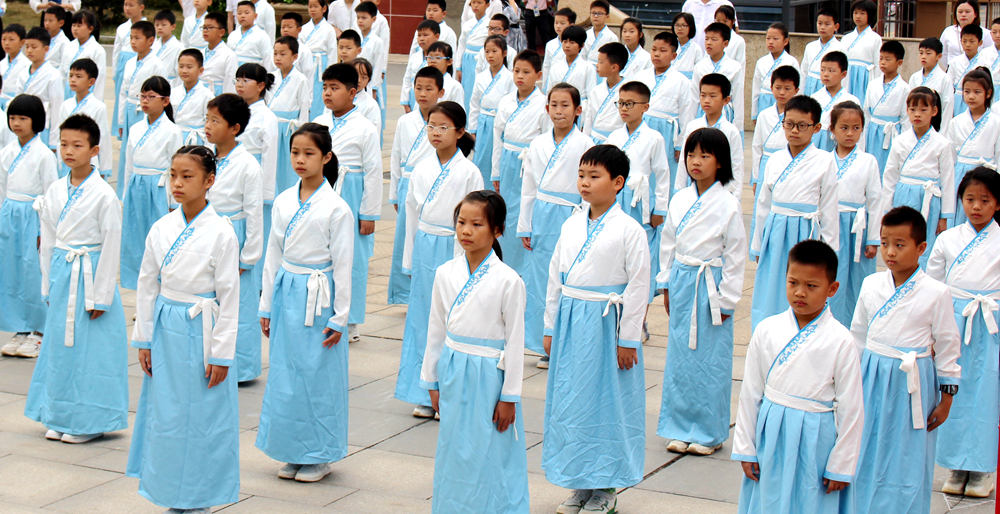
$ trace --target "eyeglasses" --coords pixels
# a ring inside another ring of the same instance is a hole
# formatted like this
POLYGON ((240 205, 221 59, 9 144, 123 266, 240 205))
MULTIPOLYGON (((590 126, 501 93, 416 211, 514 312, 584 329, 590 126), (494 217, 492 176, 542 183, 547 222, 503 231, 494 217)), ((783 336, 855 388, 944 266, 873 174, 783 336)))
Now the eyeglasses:
POLYGON ((600 17, 607 16, 608 14, 604 12, 590 12, 590 15, 593 17, 600 17))
POLYGON ((168 98, 166 97, 167 96, 146 94, 146 95, 141 94, 136 97, 140 100, 150 101, 161 98, 168 98))
POLYGON ((494 34, 498 34, 503 32, 503 28, 501 27, 489 27, 488 29, 489 33, 494 34))
POLYGON ((442 134, 447 133, 448 130, 454 129, 457 127, 439 126, 435 126, 428 124, 424 127, 428 134, 438 133, 442 134))
POLYGON ((676 28, 689 28, 689 25, 685 23, 683 23, 677 22, 679 23, 675 23, 672 25, 676 28))
POLYGON ((797 129, 801 132, 805 131, 811 127, 817 125, 816 123, 798 123, 798 124, 788 121, 783 121, 782 125, 784 129, 791 130, 797 129))
POLYGON ((235 83, 239 84, 244 85, 251 83, 256 83, 257 81, 252 79, 244 78, 237 78, 236 80, 235 78, 235 83))
POLYGON ((204 32, 204 31, 217 30, 221 29, 221 27, 205 25, 203 25, 201 30, 204 32))
POLYGON ((615 102, 615 106, 620 109, 630 110, 637 105, 645 105, 650 102, 642 102, 626 101, 624 102, 620 101, 615 102))
POLYGON ((432 62, 449 60, 452 58, 441 56, 430 56, 426 57, 427 62, 432 62))

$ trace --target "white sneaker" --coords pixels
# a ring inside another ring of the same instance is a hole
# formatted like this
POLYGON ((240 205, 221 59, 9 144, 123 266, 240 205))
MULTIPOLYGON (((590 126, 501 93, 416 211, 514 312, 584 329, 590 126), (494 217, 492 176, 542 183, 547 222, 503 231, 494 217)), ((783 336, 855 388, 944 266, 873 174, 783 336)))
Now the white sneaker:
POLYGON ((539 369, 549 369, 550 357, 551 356, 545 355, 540 358, 538 362, 537 360, 536 367, 539 369))
POLYGON ((601 513, 606 514, 613 514, 617 512, 616 507, 617 497, 615 489, 600 489, 594 490, 593 494, 584 507, 579 514, 601 513))
POLYGON ((64 434, 55 430, 49 429, 45 435, 46 439, 50 440, 59 441, 61 440, 64 434))
POLYGON ((34 358, 38 356, 40 348, 40 344, 42 343, 42 337, 33 333, 28 335, 23 343, 17 348, 16 355, 20 357, 30 358, 34 358))
POLYGON ((942 493, 957 495, 961 495, 965 494, 966 488, 966 484, 969 478, 969 471, 953 470, 950 477, 947 479, 942 488, 942 493))
POLYGON ((0 355, 9 356, 15 356, 18 348, 25 342, 27 336, 23 334, 15 334, 10 340, 10 341, 0 348, 0 355))
POLYGON ((964 495, 968 497, 983 498, 988 497, 995 487, 994 473, 976 472, 970 472, 968 480, 964 490, 964 495))
POLYGON ((573 491, 572 495, 559 506, 556 510, 557 514, 578 514, 592 496, 594 492, 593 490, 585 489, 578 489, 573 491))
POLYGON ((79 435, 63 434, 61 441, 65 443, 74 444, 80 444, 85 443, 90 441, 104 436, 104 433, 99 433, 95 434, 89 434, 79 435))
POLYGON ((723 446, 721 444, 712 447, 708 447, 697 443, 691 443, 687 449, 687 453, 696 455, 707 456, 712 454, 723 446))
POLYGON ((278 473, 278 477, 282 479, 288 479, 290 480, 295 479, 298 472, 304 465, 288 463, 281 467, 278 473))
POLYGON ((432 407, 428 406, 417 405, 413 411, 412 416, 419 418, 434 418, 436 413, 432 407))
POLYGON ((316 482, 321 480, 326 476, 331 473, 332 469, 328 463, 322 463, 320 464, 315 464, 303 465, 299 470, 295 476, 295 480, 301 482, 316 482))
POLYGON ((676 453, 686 453, 688 449, 689 445, 688 443, 680 440, 672 440, 667 444, 666 449, 671 452, 676 453))
POLYGON ((357 324, 348 324, 348 329, 349 343, 360 342, 360 334, 359 329, 357 324))

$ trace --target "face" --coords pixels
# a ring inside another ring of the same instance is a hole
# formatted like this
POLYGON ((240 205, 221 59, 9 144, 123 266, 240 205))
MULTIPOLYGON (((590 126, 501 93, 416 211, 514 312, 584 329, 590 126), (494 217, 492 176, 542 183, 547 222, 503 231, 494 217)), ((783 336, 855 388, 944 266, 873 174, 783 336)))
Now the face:
POLYGON ((975 11, 971 5, 967 3, 963 3, 958 5, 955 11, 955 17, 960 27, 965 27, 974 21, 976 15, 975 11))
POLYGON ((612 203, 617 193, 624 185, 625 179, 619 176, 612 179, 610 172, 602 166, 590 164, 581 164, 579 167, 577 184, 578 190, 583 200, 591 203, 601 204, 612 203))
POLYGON ((527 61, 516 61, 513 70, 514 84, 519 90, 526 91, 534 88, 541 75, 541 71, 536 71, 527 61))
POLYGON ((879 68, 884 74, 895 73, 903 61, 897 59, 895 55, 887 52, 881 52, 879 58, 879 68))
POLYGON ((463 202, 456 220, 456 234, 464 251, 468 253, 485 250, 493 245, 494 240, 500 236, 501 230, 491 227, 486 216, 485 209, 485 204, 476 202, 463 202))
POLYGON ((497 20, 490 20, 488 27, 488 31, 489 35, 500 35, 507 36, 508 30, 505 30, 501 21, 497 20))
POLYGON ((685 163, 687 171, 693 181, 706 181, 714 182, 720 166, 715 155, 702 149, 699 144, 690 152, 688 152, 685 158, 685 163))
POLYGON ((554 29, 557 35, 561 35, 563 30, 570 25, 569 19, 565 16, 554 16, 554 29))
POLYGON ((303 135, 299 135, 292 140, 290 153, 291 163, 296 174, 301 178, 312 178, 323 173, 324 165, 331 160, 333 156, 332 152, 323 153, 310 136, 303 135))
POLYGON ((966 80, 963 85, 963 97, 967 105, 971 108, 975 108, 977 109, 983 107, 985 104, 987 93, 986 89, 978 80, 966 80))
POLYGON ((439 99, 444 96, 444 90, 439 88, 437 84, 433 79, 424 77, 419 77, 415 79, 414 90, 414 94, 417 104, 422 108, 428 108, 436 104, 439 99))
POLYGON ((365 90, 370 81, 370 76, 364 66, 360 65, 355 65, 355 68, 358 73, 359 77, 359 83, 358 90, 365 90))
POLYGON ((89 88, 95 84, 96 79, 90 77, 82 70, 70 70, 68 78, 71 90, 76 92, 81 91, 89 90, 89 88))
POLYGON ((222 116, 216 107, 208 109, 206 119, 205 130, 206 140, 212 144, 220 144, 235 138, 237 133, 240 129, 239 125, 230 125, 222 116))
POLYGON ((44 61, 49 47, 42 44, 42 42, 36 39, 26 39, 22 47, 22 51, 29 60, 33 62, 39 62, 44 61))
POLYGON ((784 104, 794 96, 797 94, 798 89, 792 81, 782 80, 774 80, 772 84, 772 92, 777 102, 784 104))
POLYGON ((428 4, 425 10, 425 18, 441 23, 446 15, 446 11, 443 11, 439 5, 433 4, 428 4))
POLYGON ((482 16, 485 12, 486 4, 485 0, 471 0, 469 4, 470 7, 477 16, 482 16))
POLYGON ((256 19, 256 10, 248 6, 240 6, 237 10, 237 22, 244 28, 248 28, 253 25, 256 19))
POLYGON ((967 217, 977 231, 988 225, 997 211, 1000 210, 1000 205, 997 200, 983 182, 976 181, 972 181, 967 185, 962 197, 962 205, 967 217))
POLYGON ((362 12, 357 12, 357 22, 360 29, 364 32, 368 32, 371 28, 373 20, 370 14, 362 12))
POLYGON ((923 242, 918 244, 912 235, 911 228, 908 224, 899 226, 882 226, 880 236, 882 257, 888 268, 893 271, 904 271, 916 268, 920 257, 926 249, 927 243, 923 242))
POLYGON ((649 103, 647 99, 632 91, 625 91, 619 93, 618 110, 620 116, 625 123, 632 123, 641 121, 644 114, 649 109, 649 103))
MULTIPOLYGON (((918 55, 920 60, 921 66, 926 69, 937 65, 940 59, 940 55, 933 50, 928 48, 920 48, 918 51, 918 55)), ((1000 25, 995 26, 1000 30, 1000 25)))
POLYGON ((132 30, 130 34, 130 42, 132 50, 138 52, 148 52, 152 45, 156 38, 146 38, 142 32, 138 30, 132 30))
POLYGON ((16 33, 3 33, 0 37, 0 45, 7 54, 16 55, 22 47, 23 41, 16 33))
POLYGON ((592 7, 590 10, 590 15, 592 24, 599 27, 603 27, 606 22, 608 13, 603 8, 599 7, 592 7))
POLYGON ((324 81, 323 90, 323 99, 324 105, 332 110, 337 111, 348 110, 353 103, 353 99, 356 93, 356 89, 348 88, 340 82, 335 80, 324 81))
POLYGON ((73 23, 71 27, 71 32, 74 38, 79 40, 84 41, 88 40, 94 28, 81 21, 73 23))
POLYGON ((207 9, 211 4, 213 0, 193 0, 193 4, 197 10, 202 11, 207 9))
POLYGON ((215 175, 206 173, 197 159, 186 155, 180 155, 173 158, 170 169, 170 181, 171 191, 175 202, 179 204, 185 204, 186 202, 203 198, 208 190, 214 183, 215 175))
POLYGON ((158 117, 169 103, 170 100, 169 96, 163 96, 153 91, 144 91, 140 93, 140 103, 142 111, 154 117, 158 117))
POLYGON ((769 52, 774 53, 783 51, 787 41, 782 32, 777 29, 769 28, 766 34, 766 46, 769 52))
POLYGON ((127 18, 133 18, 141 14, 141 10, 140 3, 135 0, 125 0, 123 4, 123 8, 124 14, 127 18))
POLYGON ((356 58, 360 55, 360 47, 357 46, 354 41, 345 38, 338 41, 338 57, 341 62, 349 62, 356 58))
POLYGON ((428 119, 428 125, 433 126, 433 131, 426 133, 430 143, 436 149, 442 149, 456 146, 459 139, 466 133, 464 129, 456 127, 454 122, 447 116, 440 112, 435 112, 430 115, 428 119))
POLYGON ((488 64, 492 67, 499 67, 504 65, 504 54, 502 49, 492 42, 484 46, 484 53, 488 64))
POLYGON ((265 84, 249 78, 243 77, 241 78, 236 78, 235 81, 236 94, 241 97, 249 103, 256 102, 263 93, 265 86, 265 84))
POLYGON ((733 21, 728 19, 724 14, 717 12, 715 15, 715 22, 726 24, 728 26, 732 29, 734 25, 733 21))
POLYGON ((995 24, 991 26, 990 34, 994 45, 1000 45, 1000 24, 995 24))
POLYGON ((273 55, 275 65, 280 69, 285 70, 292 67, 297 56, 297 54, 292 53, 292 52, 288 45, 281 43, 275 43, 273 55))
POLYGON ((178 75, 183 82, 189 83, 197 79, 202 74, 204 70, 193 57, 187 56, 183 56, 178 59, 178 75))
POLYGON ((863 135, 863 122, 861 114, 853 110, 849 110, 841 114, 832 128, 832 132, 840 145, 848 148, 852 148, 856 146, 863 135))
POLYGON ((977 52, 981 42, 979 39, 972 35, 962 35, 961 40, 962 47, 964 52, 968 55, 973 55, 977 52))
POLYGON ((631 23, 627 23, 622 26, 621 33, 623 42, 628 48, 633 49, 639 45, 640 33, 637 27, 631 23))
POLYGON ((566 130, 572 126, 577 116, 582 115, 582 106, 575 105, 572 96, 568 91, 562 90, 556 90, 551 93, 546 106, 547 112, 555 128, 562 130, 566 130))
POLYGON ((839 29, 839 25, 834 18, 827 16, 817 16, 817 32, 824 38, 832 37, 839 29))
POLYGON ((60 154, 63 161, 69 168, 80 168, 89 165, 92 158, 98 155, 99 151, 99 147, 90 145, 88 136, 85 132, 77 130, 60 130, 60 154))
POLYGON ((729 97, 723 96, 721 88, 717 86, 705 85, 700 87, 700 104, 704 112, 713 114, 717 114, 721 112, 724 105, 728 103, 729 97))
POLYGON ((690 27, 687 22, 687 21, 682 18, 678 18, 673 25, 673 29, 675 34, 678 38, 682 38, 685 42, 690 36, 690 27))
POLYGON ((783 124, 783 129, 789 145, 803 147, 810 142, 814 134, 820 130, 821 125, 813 120, 811 115, 799 111, 789 110, 785 112, 783 124))
POLYGON ((821 81, 825 86, 830 86, 843 81, 847 74, 845 70, 840 70, 840 65, 834 62, 821 62, 821 66, 820 70, 821 74, 821 81))
POLYGON ((659 69, 668 68, 676 56, 676 52, 674 48, 665 41, 654 40, 652 45, 651 54, 651 60, 654 66, 659 69))
POLYGON ((852 19, 855 25, 859 28, 863 27, 867 27, 869 23, 868 16, 866 11, 861 9, 855 9, 852 14, 852 19))
POLYGON ((281 20, 281 26, 280 28, 282 37, 288 36, 297 38, 302 28, 292 19, 281 20))
POLYGON ((835 282, 831 283, 823 267, 816 265, 799 263, 789 261, 786 277, 786 297, 792 309, 796 314, 805 316, 814 315, 823 309, 828 299, 836 293, 839 284, 835 282))
POLYGON ((605 53, 598 53, 598 61, 596 65, 597 74, 601 77, 608 77, 612 75, 617 71, 619 71, 617 65, 612 65, 605 53))
POLYGON ((706 53, 711 56, 718 55, 723 52, 728 42, 723 39, 721 34, 714 32, 705 32, 705 41, 706 53))
POLYGON ((205 20, 202 26, 202 37, 209 43, 216 43, 220 42, 225 32, 225 27, 219 25, 215 20, 205 20))
POLYGON ((447 73, 448 68, 452 63, 452 59, 446 57, 442 51, 435 51, 428 54, 428 64, 434 67, 443 73, 447 73))
POLYGON ((417 36, 418 38, 418 44, 425 52, 428 47, 439 39, 439 35, 434 33, 429 29, 423 29, 418 32, 417 36))
POLYGON ((580 45, 574 41, 567 39, 562 39, 562 46, 564 54, 570 57, 574 57, 578 55, 580 51, 580 45))
POLYGON ((924 102, 920 101, 916 101, 912 102, 908 102, 907 108, 907 112, 911 125, 921 127, 927 127, 931 125, 933 117, 937 115, 937 108, 928 105, 924 102))
POLYGON ((157 37, 162 38, 169 38, 176 27, 176 25, 172 24, 165 20, 161 20, 157 21, 154 21, 154 26, 157 37))
POLYGON ((58 32, 62 30, 64 23, 63 19, 58 18, 53 14, 45 14, 43 24, 44 28, 48 31, 51 36, 55 36, 58 32))
POLYGON ((308 11, 309 15, 312 20, 318 20, 323 18, 324 14, 324 9, 318 0, 309 0, 308 5, 308 11))
POLYGON ((34 135, 32 128, 32 121, 30 117, 18 115, 9 115, 8 117, 9 127, 12 132, 19 137, 29 137, 34 135))

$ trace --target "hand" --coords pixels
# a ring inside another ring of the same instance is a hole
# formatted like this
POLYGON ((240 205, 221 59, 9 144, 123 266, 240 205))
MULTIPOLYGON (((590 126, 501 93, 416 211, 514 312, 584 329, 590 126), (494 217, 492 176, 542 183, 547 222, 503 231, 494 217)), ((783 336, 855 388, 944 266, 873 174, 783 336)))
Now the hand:
POLYGON ((940 403, 937 405, 928 418, 927 422, 928 426, 927 429, 929 432, 934 430, 946 421, 949 415, 953 399, 952 394, 942 393, 940 403))
POLYGON ((262 331, 265 337, 270 337, 269 333, 270 331, 270 318, 260 318, 260 323, 262 331))
POLYGON ((731 316, 732 315, 725 314, 721 314, 721 321, 724 322, 730 318, 731 316))
POLYGON ((663 223, 664 219, 664 216, 654 214, 650 216, 650 223, 651 227, 656 228, 663 223))
POLYGON ((90 320, 95 320, 101 316, 106 312, 102 310, 93 309, 95 310, 90 311, 91 315, 90 320))
POLYGON ((637 364, 638 361, 637 356, 637 350, 633 348, 628 348, 619 346, 617 349, 618 361, 619 368, 622 370, 631 370, 633 366, 637 364))
POLYGON ((393 204, 393 207, 397 213, 399 212, 399 208, 398 204, 393 204))
POLYGON ((36 242, 36 250, 40 250, 40 236, 38 236, 36 242))
POLYGON ((940 234, 947 229, 947 220, 945 219, 939 219, 937 226, 936 233, 936 234, 940 234))
POLYGON ((371 93, 373 98, 377 103, 378 101, 378 90, 374 89, 372 89, 371 93))
POLYGON ((871 259, 875 258, 879 247, 875 245, 867 245, 865 248, 864 255, 866 258, 871 259))
POLYGON ((359 223, 359 230, 361 235, 369 235, 374 233, 375 227, 375 222, 370 220, 361 220, 359 223))
POLYGON ((543 345, 546 355, 551 355, 552 336, 544 336, 543 339, 543 345))
POLYGON ((328 349, 339 343, 342 333, 334 330, 330 328, 326 328, 323 333, 328 336, 323 342, 323 346, 328 349))
POLYGON ((752 191, 756 197, 756 192, 757 186, 758 185, 754 184, 752 186, 752 191))
POLYGON ((496 192, 499 193, 500 189, 500 185, 499 181, 492 181, 493 187, 496 192))
POLYGON ((408 105, 404 105, 403 108, 404 108, 404 112, 407 114, 411 112, 411 107, 408 105))
POLYGON ((151 367, 151 350, 147 349, 139 349, 138 353, 138 357, 140 365, 143 371, 146 375, 150 377, 152 376, 151 367))
POLYGON ((497 425, 498 432, 502 433, 506 431, 508 427, 514 423, 516 415, 516 408, 515 404, 511 402, 499 401, 496 406, 493 417, 493 423, 497 425))
POLYGON ((521 238, 523 246, 526 250, 530 251, 532 250, 531 243, 531 238, 529 237, 523 237, 521 238))
POLYGON ((670 314, 670 307, 669 294, 669 290, 663 290, 663 298, 665 311, 669 317, 670 314))
POLYGON ((759 464, 754 462, 741 462, 741 463, 745 476, 751 480, 755 481, 759 481, 760 472, 759 468, 759 464))
POLYGON ((432 404, 432 408, 437 412, 440 412, 439 406, 440 390, 430 390, 429 392, 432 404))
POLYGON ((119 128, 118 135, 118 136, 120 139, 123 135, 123 129, 119 128))
POLYGON ((680 151, 675 150, 674 153, 674 158, 675 162, 679 162, 680 158, 680 151))
POLYGON ((832 480, 824 478, 823 483, 827 488, 826 491, 826 495, 836 491, 840 491, 847 487, 848 483, 840 481, 832 480))
POLYGON ((462 71, 460 70, 456 70, 455 73, 455 80, 459 82, 461 82, 462 78, 462 71))
POLYGON ((228 366, 209 365, 205 377, 210 379, 209 380, 208 388, 210 389, 224 381, 227 377, 228 373, 228 366))

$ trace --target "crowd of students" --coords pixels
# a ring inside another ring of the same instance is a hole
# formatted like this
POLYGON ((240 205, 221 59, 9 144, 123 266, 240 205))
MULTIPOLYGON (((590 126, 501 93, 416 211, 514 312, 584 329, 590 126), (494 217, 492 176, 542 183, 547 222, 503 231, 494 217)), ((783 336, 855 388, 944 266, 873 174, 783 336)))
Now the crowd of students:
MULTIPOLYGON (((956 6, 963 52, 950 56, 937 37, 919 43, 921 69, 904 82, 899 73, 905 48, 873 32, 877 9, 870 0, 851 5, 855 29, 838 41, 838 13, 824 9, 816 16, 819 39, 807 44, 801 64, 789 54, 788 29, 773 23, 752 75, 749 113, 754 125, 748 171, 743 151, 745 51, 732 6, 723 4, 700 30, 693 13, 682 13, 647 46, 640 19, 625 19, 620 38, 607 26, 610 4, 594 0, 586 32, 568 8, 554 13, 557 36, 541 54, 508 46, 510 23, 498 1, 468 0, 459 37, 444 22, 445 0, 430 0, 410 46, 389 162, 389 202, 398 211, 387 301, 408 305, 395 397, 414 406, 413 416, 441 419, 432 498, 435 512, 529 512, 527 463, 520 395, 526 349, 548 373, 542 467, 549 482, 573 491, 558 514, 616 512, 618 491, 643 480, 646 436, 643 350, 648 306, 661 294, 670 322, 658 431, 671 452, 710 456, 729 438, 734 339, 732 316, 742 296, 746 260, 756 260, 749 342, 731 457, 743 464, 740 512, 929 512, 934 463, 952 470, 944 492, 983 498, 994 489, 998 417, 1000 246, 1000 119, 992 107, 1000 65, 1000 19, 993 21, 994 46, 982 48, 983 29, 956 6), (745 179, 754 193, 750 232, 745 231, 740 200, 745 179), (875 272, 878 252, 889 270, 875 272)), ((291 12, 278 21, 267 2, 240 1, 234 8, 237 27, 226 39, 227 17, 196 0, 177 41, 172 11, 145 22, 141 0, 126 0, 112 58, 115 99, 104 99, 106 54, 95 38, 101 27, 92 11, 47 7, 42 28, 5 27, 0 104, 8 123, 0 135, 0 330, 16 333, 0 354, 37 358, 24 415, 45 425, 48 439, 81 444, 128 425, 127 340, 138 350, 143 379, 127 468, 145 498, 174 512, 201 512, 239 499, 238 384, 261 376, 261 334, 269 338, 270 365, 255 446, 282 465, 279 478, 319 482, 348 451, 348 346, 364 322, 368 271, 382 199, 388 24, 375 2, 309 0, 309 22, 291 12), (129 337, 118 286, 136 291, 136 323, 129 337), (110 137, 122 141, 116 173, 110 137)))

